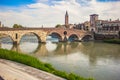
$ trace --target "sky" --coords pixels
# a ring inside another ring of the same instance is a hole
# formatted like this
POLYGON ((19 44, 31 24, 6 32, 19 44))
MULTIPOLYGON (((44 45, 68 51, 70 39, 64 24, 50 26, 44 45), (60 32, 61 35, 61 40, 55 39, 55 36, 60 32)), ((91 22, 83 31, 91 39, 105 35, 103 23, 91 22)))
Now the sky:
POLYGON ((0 20, 5 26, 12 27, 14 23, 15 24, 20 24, 26 27, 55 27, 55 25, 60 24, 64 24, 64 19, 66 11, 68 11, 69 17, 69 23, 74 24, 82 23, 86 21, 89 21, 90 19, 89 15, 93 14, 97 14, 99 15, 99 19, 105 20, 109 20, 110 19, 115 20, 119 18, 120 18, 120 0, 0 0, 0 20))

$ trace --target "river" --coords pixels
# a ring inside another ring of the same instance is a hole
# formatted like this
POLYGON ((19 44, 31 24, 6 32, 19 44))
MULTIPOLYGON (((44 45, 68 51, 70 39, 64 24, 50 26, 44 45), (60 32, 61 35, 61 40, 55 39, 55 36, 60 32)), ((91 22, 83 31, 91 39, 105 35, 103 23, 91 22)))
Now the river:
POLYGON ((63 42, 57 43, 52 43, 49 39, 46 44, 40 43, 39 45, 37 38, 34 36, 23 36, 23 37, 20 44, 18 45, 13 45, 11 40, 9 39, 11 38, 4 38, 0 39, 1 42, 0 47, 6 49, 15 51, 20 52, 34 56, 43 61, 51 64, 57 69, 68 72, 72 72, 87 78, 87 77, 91 77, 97 80, 120 80, 120 45, 116 44, 111 44, 99 42, 71 42, 61 43, 63 42))

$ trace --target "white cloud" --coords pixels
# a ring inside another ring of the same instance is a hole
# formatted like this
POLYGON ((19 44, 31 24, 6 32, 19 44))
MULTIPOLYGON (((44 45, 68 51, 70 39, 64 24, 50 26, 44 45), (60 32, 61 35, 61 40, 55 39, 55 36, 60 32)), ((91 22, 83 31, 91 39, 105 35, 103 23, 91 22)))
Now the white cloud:
POLYGON ((49 0, 37 0, 37 2, 47 2, 49 0))
POLYGON ((37 3, 35 4, 31 4, 27 6, 30 8, 48 8, 49 6, 45 4, 41 3, 37 3))
POLYGON ((69 0, 55 1, 51 1, 52 5, 48 4, 48 6, 46 3, 42 3, 43 1, 46 2, 49 0, 38 0, 38 3, 37 3, 26 5, 26 7, 23 7, 17 8, 13 10, 8 8, 6 11, 0 11, 0 19, 4 24, 8 26, 12 26, 15 22, 16 23, 26 26, 31 27, 41 27, 43 25, 49 27, 53 27, 57 24, 64 24, 64 19, 65 11, 67 10, 69 14, 70 22, 71 23, 79 23, 90 20, 89 19, 89 15, 94 13, 99 14, 100 19, 115 19, 120 18, 120 13, 119 15, 120 9, 119 11, 120 3, 120 2, 113 2, 103 3, 97 2, 94 0, 78 0, 76 3, 76 0, 69 0), (15 11, 18 9, 20 11, 15 11))

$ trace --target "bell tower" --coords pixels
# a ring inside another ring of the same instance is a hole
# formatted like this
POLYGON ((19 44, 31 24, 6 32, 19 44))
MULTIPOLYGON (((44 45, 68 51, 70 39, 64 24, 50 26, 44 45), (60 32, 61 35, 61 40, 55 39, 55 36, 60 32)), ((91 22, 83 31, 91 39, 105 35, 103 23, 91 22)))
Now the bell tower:
POLYGON ((69 26, 69 16, 67 11, 66 10, 65 19, 65 27, 68 28, 69 26))

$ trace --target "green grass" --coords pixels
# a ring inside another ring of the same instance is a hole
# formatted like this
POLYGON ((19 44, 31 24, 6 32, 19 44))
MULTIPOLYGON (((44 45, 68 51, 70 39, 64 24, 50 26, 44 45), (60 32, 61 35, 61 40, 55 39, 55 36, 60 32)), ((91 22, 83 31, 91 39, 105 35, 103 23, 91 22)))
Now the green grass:
POLYGON ((56 69, 51 66, 53 65, 49 65, 51 64, 41 62, 41 61, 34 57, 29 55, 16 52, 3 49, 0 49, 0 58, 10 60, 24 64, 38 69, 51 73, 55 75, 59 76, 68 80, 94 80, 91 78, 87 79, 79 76, 75 74, 71 73, 67 73, 62 71, 56 70, 56 69))
POLYGON ((106 39, 108 40, 103 40, 103 42, 109 43, 120 44, 120 39, 106 39))

